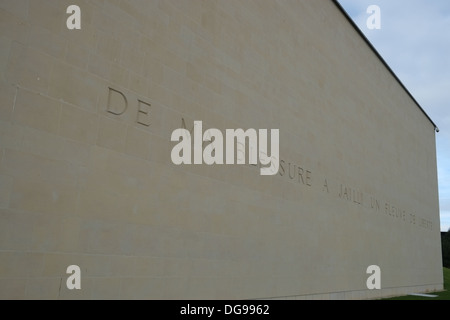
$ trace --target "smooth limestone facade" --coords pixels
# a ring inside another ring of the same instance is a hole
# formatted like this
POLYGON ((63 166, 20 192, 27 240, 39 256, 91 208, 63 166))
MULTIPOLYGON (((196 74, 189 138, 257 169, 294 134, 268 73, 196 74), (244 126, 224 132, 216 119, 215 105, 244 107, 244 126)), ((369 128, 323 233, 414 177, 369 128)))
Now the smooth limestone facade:
POLYGON ((285 0, 91 0, 0 0, 0 298, 5 299, 329 299, 365 299, 442 289, 442 279, 435 140, 435 126, 333 1, 285 0), (276 176, 261 176, 256 165, 173 165, 171 159, 171 133, 178 128, 192 129, 194 121, 203 121, 203 129, 280 129, 280 169, 276 176), (81 31, 66 28, 67 6, 74 4, 81 8, 81 31), (381 268, 381 290, 368 290, 366 269, 373 264, 381 268), (77 264, 81 270, 81 290, 68 290, 66 268, 77 264))

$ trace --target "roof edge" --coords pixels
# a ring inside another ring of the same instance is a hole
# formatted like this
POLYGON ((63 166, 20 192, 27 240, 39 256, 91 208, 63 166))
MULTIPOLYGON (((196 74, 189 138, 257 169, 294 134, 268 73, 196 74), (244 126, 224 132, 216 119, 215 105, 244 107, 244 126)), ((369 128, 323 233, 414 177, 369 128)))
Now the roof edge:
POLYGON ((410 92, 390 67, 368 39, 361 30, 356 24, 337 0, 331 0, 341 12, 369 47, 392 75, 400 85, 410 97, 426 117, 430 121, 434 127, 436 132, 440 131, 438 127, 431 118, 425 111, 410 92))

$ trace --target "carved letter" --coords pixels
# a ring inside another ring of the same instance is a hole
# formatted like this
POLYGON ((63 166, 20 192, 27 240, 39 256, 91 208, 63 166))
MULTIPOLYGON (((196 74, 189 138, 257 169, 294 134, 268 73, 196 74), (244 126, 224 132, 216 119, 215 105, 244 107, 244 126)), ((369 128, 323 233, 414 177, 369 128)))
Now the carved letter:
POLYGON ((110 88, 109 87, 108 99, 107 112, 111 113, 115 115, 122 115, 126 110, 128 106, 128 103, 126 98, 124 94, 121 92, 117 90, 110 88))
POLYGON ((325 179, 323 187, 323 190, 321 191, 327 191, 325 192, 329 193, 329 191, 327 179, 325 179))
POLYGON ((279 172, 280 176, 283 176, 285 174, 285 170, 284 166, 285 164, 285 160, 280 160, 280 164, 279 165, 281 170, 279 172))
POLYGON ((151 106, 151 105, 147 103, 140 100, 138 100, 138 106, 137 123, 141 124, 145 126, 150 126, 149 114, 149 110, 151 106))

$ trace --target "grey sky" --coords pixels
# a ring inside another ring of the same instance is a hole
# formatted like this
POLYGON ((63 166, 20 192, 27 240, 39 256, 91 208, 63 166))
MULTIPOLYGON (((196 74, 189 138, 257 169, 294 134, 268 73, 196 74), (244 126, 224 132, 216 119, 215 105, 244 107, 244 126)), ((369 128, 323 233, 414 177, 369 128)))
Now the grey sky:
POLYGON ((440 133, 437 134, 437 147, 440 203, 441 229, 447 231, 450 227, 450 1, 445 0, 338 0, 380 54, 419 103, 440 129, 440 133), (371 30, 367 28, 366 22, 370 15, 366 11, 370 5, 378 5, 381 10, 381 30, 371 30))

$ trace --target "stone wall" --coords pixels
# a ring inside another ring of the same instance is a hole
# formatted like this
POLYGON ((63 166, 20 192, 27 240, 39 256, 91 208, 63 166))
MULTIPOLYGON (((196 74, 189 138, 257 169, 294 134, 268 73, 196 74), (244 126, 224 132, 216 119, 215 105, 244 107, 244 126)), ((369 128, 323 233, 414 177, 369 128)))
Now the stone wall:
POLYGON ((215 0, 118 1, 0 0, 0 298, 99 299, 119 298, 132 299, 367 298, 442 289, 442 278, 435 140, 436 129, 332 1, 215 0), (171 159, 171 133, 178 128, 192 129, 194 121, 203 121, 204 128, 280 129, 280 170, 276 176, 261 176, 256 165, 173 165, 171 159), (66 8, 73 3, 81 8, 81 30, 68 30, 66 8), (371 264, 381 267, 381 290, 367 290, 367 269, 371 264), (77 264, 81 270, 81 290, 68 290, 66 268, 77 264))

